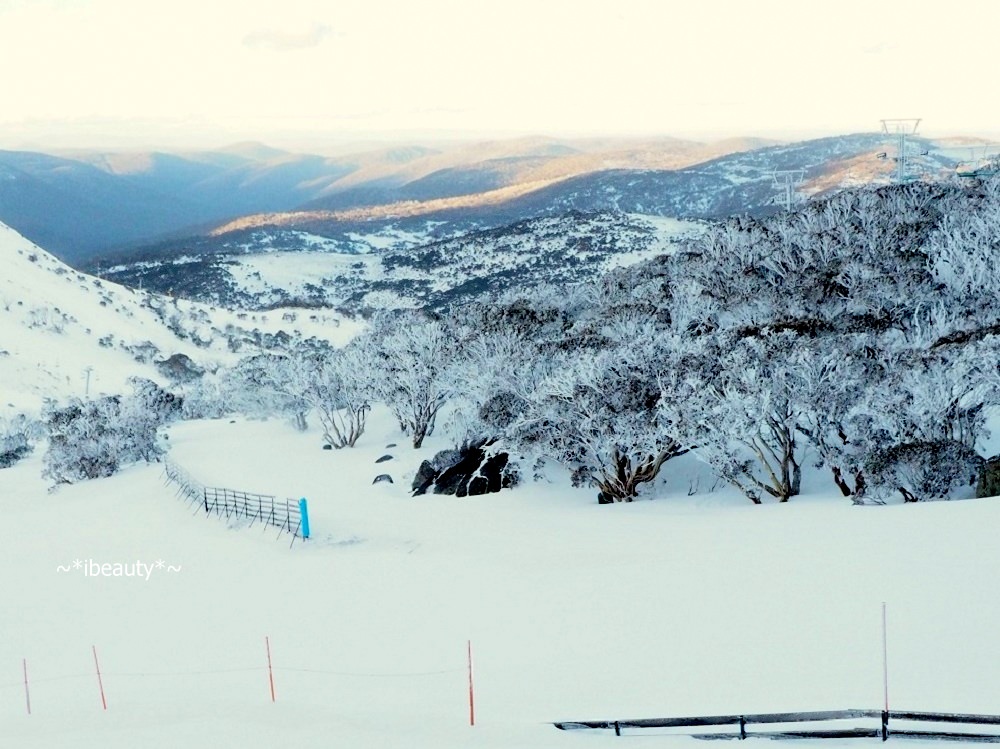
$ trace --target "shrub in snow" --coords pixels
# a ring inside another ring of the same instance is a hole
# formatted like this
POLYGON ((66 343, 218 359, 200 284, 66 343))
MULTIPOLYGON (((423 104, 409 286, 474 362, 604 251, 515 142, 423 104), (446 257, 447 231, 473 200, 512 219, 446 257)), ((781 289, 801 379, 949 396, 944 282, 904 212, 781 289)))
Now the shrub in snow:
POLYGON ((451 413, 444 426, 453 444, 480 441, 496 441, 508 434, 510 428, 528 412, 529 404, 521 393, 531 389, 533 377, 540 371, 537 347, 518 333, 507 331, 492 332, 478 331, 459 343, 453 364, 448 374, 452 388, 451 413))
MULTIPOLYGON (((313 360, 320 353, 300 351, 292 355, 262 354, 242 359, 230 370, 223 375, 219 390, 228 411, 238 411, 254 416, 288 415, 293 419, 297 428, 304 431, 307 427, 307 416, 311 407, 305 396, 309 376, 307 370, 314 366, 313 360)), ((207 406, 211 404, 214 394, 211 388, 204 388, 202 394, 207 406)))
POLYGON ((157 370, 171 381, 177 383, 187 383, 192 382, 204 375, 204 370, 196 364, 186 354, 178 353, 155 363, 157 370))
POLYGON ((32 444, 41 434, 40 424, 21 414, 11 418, 0 418, 0 469, 10 467, 23 458, 30 454, 33 448, 32 444))
POLYGON ((180 396, 166 390, 153 381, 139 377, 133 377, 128 380, 133 390, 133 398, 138 408, 147 412, 159 424, 164 424, 177 420, 182 416, 184 399, 180 396))
POLYGON ((47 407, 44 415, 48 438, 48 449, 44 458, 44 475, 58 483, 71 483, 78 480, 112 476, 123 465, 141 460, 152 461, 163 453, 157 441, 157 429, 161 422, 161 416, 138 398, 106 397, 88 401, 74 400, 64 407, 47 407))
POLYGON ((942 347, 929 353, 919 348, 904 348, 883 337, 882 343, 887 349, 876 353, 875 365, 853 383, 860 395, 853 410, 843 422, 843 431, 853 450, 853 461, 871 486, 858 486, 855 495, 862 502, 867 494, 880 501, 898 491, 907 501, 972 495, 968 490, 960 490, 980 471, 975 466, 982 462, 974 449, 985 432, 985 407, 997 404, 997 378, 989 374, 995 367, 983 366, 983 358, 995 358, 990 340, 958 347, 942 347))
POLYGON ((989 497, 1000 496, 1000 456, 994 456, 985 461, 976 488, 976 497, 989 497))
POLYGON ((231 400, 226 392, 220 385, 219 378, 206 376, 185 388, 181 414, 183 419, 212 419, 219 418, 232 412, 231 400))
POLYGON ((932 441, 895 445, 870 457, 866 464, 869 487, 868 494, 878 501, 884 501, 897 491, 905 502, 911 502, 972 497, 985 462, 973 449, 955 440, 932 441))
POLYGON ((344 349, 333 352, 315 361, 313 367, 307 372, 308 378, 303 395, 314 411, 323 429, 324 440, 335 448, 353 447, 364 432, 372 396, 370 353, 363 341, 356 341, 344 349))

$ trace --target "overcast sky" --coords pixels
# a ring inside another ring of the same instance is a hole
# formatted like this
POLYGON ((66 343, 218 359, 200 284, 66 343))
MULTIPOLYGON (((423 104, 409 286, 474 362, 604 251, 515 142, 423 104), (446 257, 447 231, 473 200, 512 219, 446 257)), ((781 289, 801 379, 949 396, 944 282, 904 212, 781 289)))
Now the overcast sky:
POLYGON ((1000 132, 1000 105, 995 78, 1000 1, 960 0, 932 4, 885 0, 281 0, 276 2, 205 0, 0 0, 0 146, 125 144, 142 145, 218 145, 248 138, 287 145, 291 140, 354 140, 464 135, 543 134, 790 135, 875 130, 883 117, 923 117, 923 131, 938 134, 1000 132))

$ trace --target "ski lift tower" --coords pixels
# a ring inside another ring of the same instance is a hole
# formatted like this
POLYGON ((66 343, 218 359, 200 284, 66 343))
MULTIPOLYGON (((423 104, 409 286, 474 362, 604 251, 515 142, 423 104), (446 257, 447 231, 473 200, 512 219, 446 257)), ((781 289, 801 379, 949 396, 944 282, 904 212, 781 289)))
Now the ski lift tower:
POLYGON ((779 194, 777 199, 783 201, 785 206, 786 211, 789 211, 796 193, 796 187, 804 181, 805 169, 793 169, 791 170, 776 170, 772 172, 774 187, 779 194))
POLYGON ((907 119, 881 119, 883 134, 897 136, 896 178, 899 183, 907 181, 906 164, 906 138, 916 134, 922 118, 909 118, 907 119))
POLYGON ((988 143, 978 146, 970 146, 970 160, 959 164, 956 170, 957 176, 965 178, 979 178, 995 176, 998 172, 998 157, 995 144, 988 143), (989 155, 992 148, 995 152, 993 156, 989 155))

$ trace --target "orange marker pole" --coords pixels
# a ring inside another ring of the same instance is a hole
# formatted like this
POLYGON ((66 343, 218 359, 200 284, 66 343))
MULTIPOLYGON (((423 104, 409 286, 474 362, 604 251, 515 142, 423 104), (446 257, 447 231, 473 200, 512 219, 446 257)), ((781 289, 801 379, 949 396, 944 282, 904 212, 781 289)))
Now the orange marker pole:
POLYGON ((469 714, 470 726, 475 726, 475 709, 474 692, 473 661, 471 639, 467 643, 468 674, 469 692, 469 714))
POLYGON ((265 636, 265 641, 267 656, 268 669, 270 692, 272 702, 276 702, 271 654, 269 643, 269 637, 265 636))
POLYGON ((26 659, 22 659, 23 667, 24 682, 26 701, 27 714, 30 715, 31 713, 30 692, 29 689, 28 676, 27 672, 26 659))
POLYGON ((97 676, 101 698, 102 706, 105 711, 107 710, 107 705, 102 679, 98 658, 96 648, 96 646, 92 646, 97 676))

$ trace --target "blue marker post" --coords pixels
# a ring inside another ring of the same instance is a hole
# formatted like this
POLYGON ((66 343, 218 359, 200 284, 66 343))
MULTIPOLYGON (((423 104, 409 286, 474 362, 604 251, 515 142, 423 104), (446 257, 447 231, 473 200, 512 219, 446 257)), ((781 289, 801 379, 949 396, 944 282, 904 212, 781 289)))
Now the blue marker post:
POLYGON ((299 507, 301 519, 301 532, 303 540, 310 538, 310 529, 308 512, 307 501, 305 497, 299 499, 299 507))

